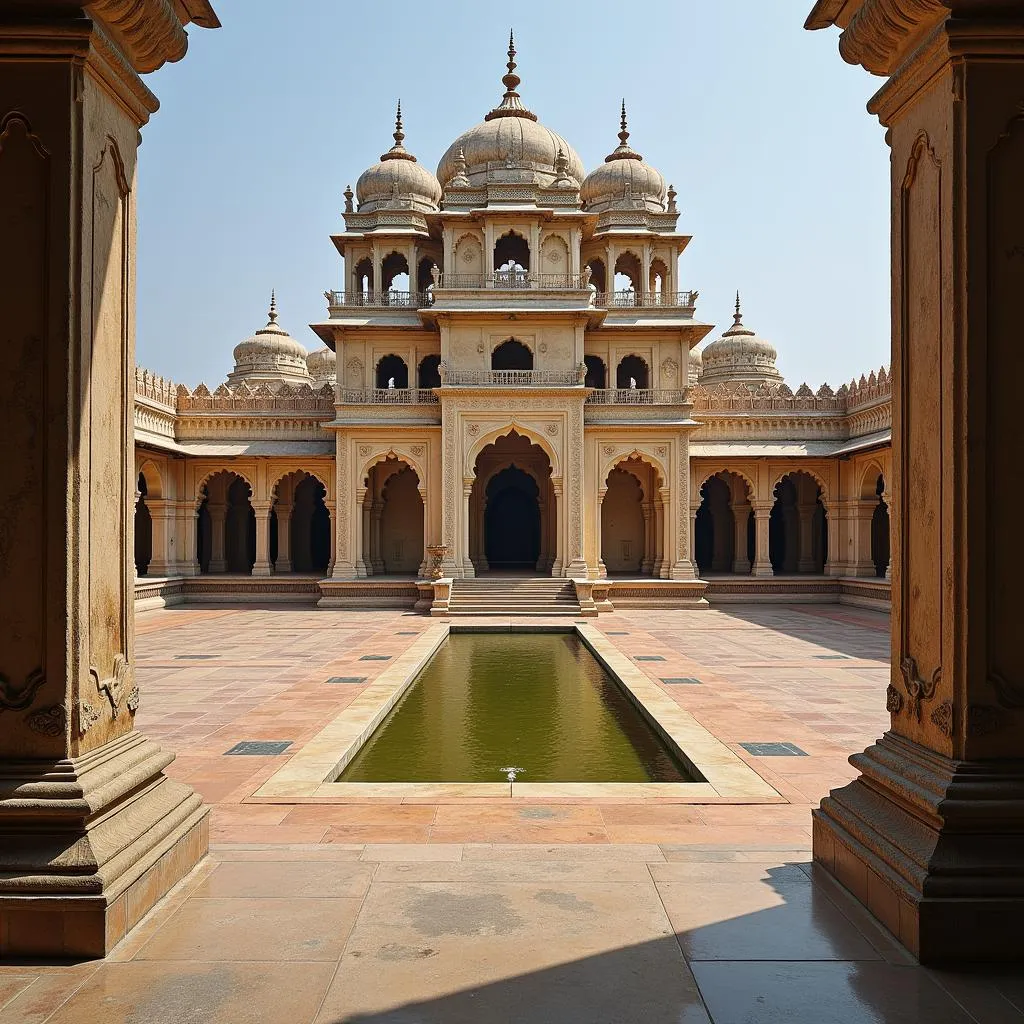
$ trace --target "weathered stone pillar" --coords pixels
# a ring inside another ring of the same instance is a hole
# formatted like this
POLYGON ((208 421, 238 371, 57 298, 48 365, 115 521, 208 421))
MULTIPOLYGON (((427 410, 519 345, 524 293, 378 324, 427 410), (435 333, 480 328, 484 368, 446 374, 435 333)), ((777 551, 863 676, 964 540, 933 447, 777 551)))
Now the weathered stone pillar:
POLYGON ((0 477, 0 918, 0 957, 83 957, 104 955, 207 850, 206 813, 191 788, 162 774, 174 756, 133 730, 140 696, 135 677, 133 619, 134 370, 136 152, 140 130, 157 104, 137 75, 185 55, 184 6, 148 0, 130 4, 91 3, 92 19, 69 5, 22 5, 19 14, 0 13, 0 278, 5 298, 0 344, 10 371, 0 376, 0 417, 4 470, 0 477))
POLYGON ((152 525, 152 555, 148 570, 149 576, 166 577, 174 575, 176 568, 174 560, 173 536, 176 513, 176 503, 167 499, 151 499, 147 501, 152 525))
POLYGON ((207 510, 210 516, 211 534, 211 554, 208 567, 209 573, 221 573, 226 572, 227 564, 225 553, 226 527, 226 517, 227 509, 226 505, 218 502, 212 503, 207 501, 207 510))
MULTIPOLYGON (((277 520, 277 556, 274 566, 275 573, 287 573, 292 571, 291 551, 291 509, 277 508, 276 512, 277 520)), ((336 535, 333 512, 331 518, 331 546, 333 551, 336 546, 336 535)))
MULTIPOLYGON (((328 511, 330 519, 330 537, 329 560, 325 576, 330 577, 333 573, 337 555, 337 532, 335 528, 336 502, 330 499, 324 499, 324 504, 328 511)), ((278 528, 279 532, 278 545, 280 554, 282 538, 281 520, 279 516, 278 528)), ((283 535, 286 539, 289 533, 288 528, 289 524, 286 517, 283 535)), ((290 571, 290 560, 285 568, 278 569, 280 571, 290 571)))
POLYGON ((753 502, 752 509, 755 520, 755 559, 751 572, 754 577, 772 577, 774 573, 770 558, 769 527, 773 503, 753 502))
POLYGON ((846 569, 850 576, 874 577, 876 572, 872 554, 872 527, 874 511, 877 506, 877 499, 860 499, 852 503, 849 512, 850 520, 849 525, 852 538, 854 542, 852 558, 846 569))
POLYGON ((194 500, 178 502, 178 535, 181 539, 177 551, 177 561, 175 567, 176 574, 183 576, 194 576, 199 574, 197 535, 198 531, 198 506, 194 500))
POLYGON ((891 731, 850 762, 863 773, 856 781, 831 793, 814 815, 814 859, 841 881, 923 961, 1021 959, 1024 955, 1024 658, 1019 591, 1024 568, 1018 517, 1024 494, 1017 424, 1024 365, 1019 309, 1024 283, 1024 23, 1020 2, 961 0, 867 0, 838 7, 822 1, 808 23, 817 28, 840 16, 844 58, 891 78, 869 105, 888 128, 892 173, 894 552, 891 682, 887 692, 891 731))
POLYGON ((734 526, 734 555, 732 571, 738 574, 749 574, 751 570, 751 563, 748 556, 748 524, 751 511, 751 504, 733 504, 734 526))
POLYGON ((380 499, 375 499, 370 508, 370 548, 368 564, 373 574, 383 574, 385 570, 383 555, 382 517, 384 508, 384 501, 380 499))

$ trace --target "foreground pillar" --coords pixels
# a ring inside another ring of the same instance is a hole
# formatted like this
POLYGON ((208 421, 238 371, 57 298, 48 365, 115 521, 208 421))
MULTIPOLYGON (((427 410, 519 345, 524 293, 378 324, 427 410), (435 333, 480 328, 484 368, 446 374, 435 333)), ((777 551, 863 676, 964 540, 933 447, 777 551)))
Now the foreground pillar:
POLYGON ((869 106, 889 129, 892 175, 894 445, 892 675, 886 698, 892 728, 875 744, 851 760, 862 776, 826 798, 814 815, 814 858, 845 885, 923 961, 1024 959, 1024 647, 1021 643, 1021 583, 1024 560, 1018 513, 1024 493, 1019 454, 1019 391, 1024 369, 1019 310, 1024 281, 1024 22, 1020 2, 953 0, 864 0, 844 7, 822 0, 808 22, 814 28, 840 17, 842 55, 890 79, 869 106))
MULTIPOLYGON (((132 4, 93 3, 101 28, 64 3, 65 16, 0 14, 0 271, 5 297, 0 346, 12 371, 0 376, 0 424, 4 467, 0 485, 0 957, 78 957, 104 955, 207 851, 206 811, 190 788, 162 774, 174 756, 133 730, 139 699, 133 651, 133 439, 135 280, 135 165, 139 130, 157 104, 136 74, 185 55, 184 5, 140 0, 132 4)), ((199 1, 186 6, 214 25, 213 11, 199 1)))
POLYGON ((769 529, 772 503, 754 502, 751 509, 755 519, 755 560, 751 570, 754 577, 770 577, 775 574, 770 559, 770 538, 769 529))

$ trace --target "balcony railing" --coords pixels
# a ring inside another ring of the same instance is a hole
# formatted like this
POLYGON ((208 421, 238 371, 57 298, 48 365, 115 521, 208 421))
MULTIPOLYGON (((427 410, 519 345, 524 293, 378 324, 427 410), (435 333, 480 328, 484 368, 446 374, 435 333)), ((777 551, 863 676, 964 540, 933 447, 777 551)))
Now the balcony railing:
POLYGON ((543 290, 588 290, 589 284, 585 274, 540 274, 527 271, 495 271, 487 275, 472 275, 448 273, 441 273, 437 287, 452 289, 477 289, 518 290, 522 289, 543 290))
POLYGON ((686 389, 663 389, 615 388, 615 389, 595 389, 587 398, 587 404, 612 405, 678 405, 688 402, 686 389))
POLYGON ((375 388, 371 389, 341 389, 340 394, 340 403, 345 404, 374 404, 399 405, 436 404, 438 400, 437 396, 433 390, 420 388, 375 388))
POLYGON ((429 305, 429 296, 421 292, 411 291, 362 292, 328 291, 324 293, 329 307, 409 308, 414 309, 429 305))
POLYGON ((639 293, 631 290, 599 293, 596 300, 598 306, 609 308, 678 308, 694 310, 698 295, 697 291, 669 292, 655 292, 639 293))
POLYGON ((568 371, 546 370, 442 370, 442 382, 447 385, 460 386, 492 386, 499 387, 522 386, 575 386, 582 385, 584 377, 584 370, 568 371))

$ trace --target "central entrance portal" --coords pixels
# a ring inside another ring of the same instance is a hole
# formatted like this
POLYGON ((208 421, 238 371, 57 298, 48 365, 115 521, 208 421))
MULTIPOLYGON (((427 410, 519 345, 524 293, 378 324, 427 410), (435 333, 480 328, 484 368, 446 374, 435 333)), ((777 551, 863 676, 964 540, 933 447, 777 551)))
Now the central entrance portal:
POLYGON ((528 474, 513 464, 494 475, 487 486, 484 522, 485 554, 491 570, 534 570, 540 558, 540 518, 539 493, 536 481, 528 474))
POLYGON ((494 573, 551 574, 553 569, 557 572, 556 505, 551 479, 551 462, 546 452, 527 438, 512 430, 481 450, 475 464, 475 478, 470 498, 470 554, 476 574, 494 573))

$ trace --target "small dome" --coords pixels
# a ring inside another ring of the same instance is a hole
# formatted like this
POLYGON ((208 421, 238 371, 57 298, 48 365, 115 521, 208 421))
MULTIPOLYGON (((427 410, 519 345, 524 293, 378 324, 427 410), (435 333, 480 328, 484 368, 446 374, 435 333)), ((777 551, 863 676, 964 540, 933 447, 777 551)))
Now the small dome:
POLYGON ((582 182, 581 197, 585 209, 591 212, 600 212, 623 200, 641 200, 649 212, 662 212, 666 210, 665 198, 666 190, 664 177, 628 145, 628 133, 625 106, 623 101, 620 120, 619 146, 605 158, 605 162, 590 173, 582 182))
POLYGON ((336 352, 325 346, 311 352, 306 357, 307 371, 315 384, 332 383, 336 381, 336 352))
POLYGON ((393 205, 410 206, 424 212, 436 211, 441 198, 441 189, 436 178, 425 168, 403 146, 404 135, 399 101, 394 136, 395 144, 388 152, 382 155, 380 161, 363 172, 356 183, 356 195, 359 212, 370 212, 393 205))
POLYGON ((486 115, 483 122, 471 128, 456 139, 439 161, 436 178, 445 188, 455 178, 462 185, 463 176, 470 186, 479 187, 488 180, 489 172, 509 168, 534 171, 541 185, 549 187, 562 182, 557 166, 560 150, 565 162, 565 171, 577 184, 584 179, 585 169, 580 157, 564 138, 539 123, 536 115, 523 105, 517 89, 521 79, 513 73, 516 66, 514 42, 510 35, 508 72, 502 79, 506 89, 500 104, 486 115))
POLYGON ((309 383, 310 379, 306 363, 307 354, 305 348, 277 324, 276 298, 272 293, 268 324, 234 348, 235 370, 227 376, 230 383, 237 383, 241 381, 287 381, 291 383, 309 383))
POLYGON ((775 347, 768 341, 759 337, 742 323, 739 294, 737 293, 734 323, 720 338, 707 346, 702 353, 703 366, 699 381, 704 385, 727 382, 762 383, 781 383, 784 379, 775 365, 777 354, 775 347))
POLYGON ((691 348, 689 352, 688 361, 688 373, 687 384, 690 386, 697 384, 703 367, 703 358, 701 352, 698 348, 691 348))

